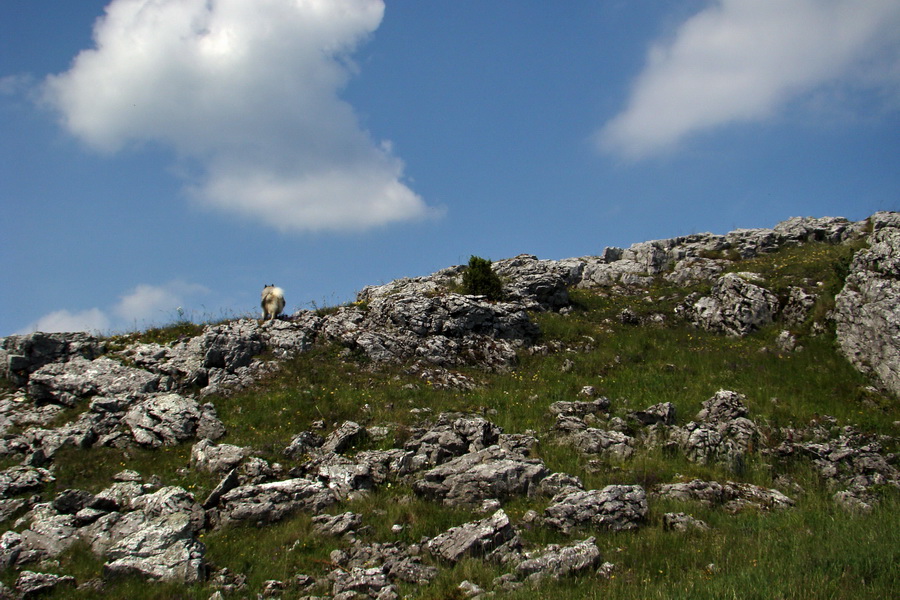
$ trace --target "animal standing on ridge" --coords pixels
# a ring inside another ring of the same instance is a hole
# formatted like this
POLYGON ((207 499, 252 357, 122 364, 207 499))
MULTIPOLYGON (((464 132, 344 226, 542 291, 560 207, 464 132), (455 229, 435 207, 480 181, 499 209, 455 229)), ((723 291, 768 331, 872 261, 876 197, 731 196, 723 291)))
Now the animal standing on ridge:
POLYGON ((282 289, 273 285, 267 285, 262 289, 261 300, 261 306, 263 314, 263 322, 268 318, 273 320, 284 310, 285 304, 284 294, 282 289))

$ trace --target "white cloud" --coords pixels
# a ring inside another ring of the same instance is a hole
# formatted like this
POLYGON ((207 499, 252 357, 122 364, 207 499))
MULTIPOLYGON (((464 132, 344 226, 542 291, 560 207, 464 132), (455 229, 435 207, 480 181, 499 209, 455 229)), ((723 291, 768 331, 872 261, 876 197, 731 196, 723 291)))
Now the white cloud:
POLYGON ((176 281, 160 286, 142 284, 120 298, 119 302, 113 307, 112 312, 121 320, 127 323, 150 323, 162 321, 171 321, 180 317, 179 312, 184 312, 183 306, 190 297, 209 292, 204 286, 176 281))
POLYGON ((900 81, 900 2, 890 0, 717 0, 682 24, 670 40, 657 43, 650 49, 646 66, 637 79, 626 108, 601 129, 597 139, 603 149, 635 160, 672 149, 688 135, 730 123, 768 119, 792 100, 828 85, 843 84, 897 92, 900 81))
POLYGON ((19 333, 28 333, 39 331, 48 333, 84 331, 91 332, 100 332, 107 331, 110 327, 110 320, 99 308, 94 308, 74 313, 67 310, 61 310, 50 313, 39 319, 19 333))
POLYGON ((132 144, 159 143, 201 167, 200 181, 190 189, 204 204, 250 216, 284 230, 355 229, 426 216, 433 211, 403 181, 403 163, 390 152, 388 144, 378 143, 361 129, 353 108, 337 96, 356 69, 348 57, 380 24, 385 6, 378 0, 113 0, 94 28, 95 48, 80 52, 67 72, 46 78, 45 99, 60 112, 64 127, 95 149, 112 153, 132 144))
POLYGON ((209 293, 208 289, 201 285, 178 281, 174 281, 161 285, 141 284, 119 298, 118 302, 107 308, 93 308, 77 312, 66 310, 60 310, 47 314, 25 328, 18 333, 43 332, 65 332, 84 331, 96 333, 108 333, 113 330, 126 330, 145 327, 155 324, 171 323, 180 319, 193 317, 194 312, 184 307, 192 303, 198 297, 209 293))

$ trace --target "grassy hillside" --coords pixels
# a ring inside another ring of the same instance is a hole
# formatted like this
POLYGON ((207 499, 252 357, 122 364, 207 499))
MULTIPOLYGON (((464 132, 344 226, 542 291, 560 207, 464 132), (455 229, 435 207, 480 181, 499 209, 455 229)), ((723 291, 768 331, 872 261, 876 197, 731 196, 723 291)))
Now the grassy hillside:
MULTIPOLYGON (((806 460, 782 460, 762 451, 754 453, 738 473, 716 465, 701 465, 659 450, 639 450, 625 462, 581 456, 559 439, 547 407, 557 400, 575 400, 585 385, 610 399, 614 418, 663 401, 675 404, 680 426, 693 419, 704 401, 724 387, 745 394, 751 418, 762 430, 764 445, 776 446, 785 427, 803 427, 826 414, 867 434, 879 435, 887 453, 898 452, 898 398, 882 393, 840 357, 825 318, 853 248, 811 243, 733 265, 735 270, 759 272, 774 292, 786 295, 787 285, 799 285, 822 295, 808 322, 794 328, 802 351, 780 352, 775 342, 781 324, 740 339, 703 332, 678 320, 673 309, 691 291, 660 284, 631 296, 604 291, 571 291, 575 308, 566 314, 533 314, 543 332, 539 351, 523 351, 515 370, 498 374, 470 368, 459 373, 479 383, 473 390, 444 389, 398 365, 373 365, 334 346, 321 346, 284 364, 278 373, 231 397, 209 397, 229 433, 220 442, 252 447, 258 456, 289 469, 296 464, 280 454, 293 435, 323 420, 328 431, 345 420, 387 428, 384 439, 369 441, 367 448, 400 447, 414 425, 447 410, 481 414, 510 433, 532 431, 540 441, 536 451, 551 470, 579 476, 588 489, 615 483, 650 485, 695 479, 744 481, 781 490, 796 500, 796 508, 779 512, 745 511, 733 516, 722 508, 651 499, 649 521, 637 531, 617 534, 583 531, 568 536, 531 526, 524 519, 529 510, 541 511, 549 502, 547 498, 516 499, 504 507, 528 544, 564 543, 596 535, 604 560, 616 564, 610 576, 591 575, 498 594, 497 598, 789 598, 880 599, 900 596, 900 494, 886 485, 871 513, 849 513, 835 505, 831 491, 806 460), (709 523, 710 530, 684 533, 663 530, 662 514, 683 511, 709 523), (640 317, 641 325, 623 323, 619 316, 625 308, 640 317)), ((311 515, 301 514, 267 528, 231 527, 203 534, 211 565, 247 575, 247 590, 232 597, 256 597, 268 579, 286 582, 283 598, 328 594, 328 589, 302 591, 289 584, 298 573, 320 576, 334 568, 329 553, 349 542, 312 534, 311 515)), ((69 487, 100 491, 115 473, 127 468, 189 490, 201 501, 219 480, 188 468, 191 444, 156 450, 64 449, 55 457, 55 481, 45 498, 69 487)), ((416 542, 483 515, 476 511, 446 508, 421 499, 405 486, 392 483, 367 496, 333 507, 334 514, 351 510, 364 516, 363 540, 416 542)), ((444 569, 430 585, 401 587, 401 594, 416 598, 464 598, 457 584, 466 579, 489 591, 503 568, 472 559, 444 569)), ((99 589, 60 590, 53 598, 208 598, 215 590, 207 584, 188 587, 118 579, 99 589)), ((78 544, 52 567, 83 582, 100 577, 102 562, 78 544)), ((16 574, 8 570, 1 579, 10 585, 16 574)), ((154 339, 165 339, 165 332, 153 331, 154 339)))

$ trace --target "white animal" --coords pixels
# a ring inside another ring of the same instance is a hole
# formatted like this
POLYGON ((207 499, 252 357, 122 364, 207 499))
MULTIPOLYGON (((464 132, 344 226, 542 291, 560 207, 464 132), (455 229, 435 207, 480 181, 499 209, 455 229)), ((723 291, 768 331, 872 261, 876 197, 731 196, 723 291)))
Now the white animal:
POLYGON ((273 285, 267 285, 262 289, 261 300, 261 305, 264 321, 268 318, 273 320, 284 310, 285 304, 284 294, 282 289, 273 285))

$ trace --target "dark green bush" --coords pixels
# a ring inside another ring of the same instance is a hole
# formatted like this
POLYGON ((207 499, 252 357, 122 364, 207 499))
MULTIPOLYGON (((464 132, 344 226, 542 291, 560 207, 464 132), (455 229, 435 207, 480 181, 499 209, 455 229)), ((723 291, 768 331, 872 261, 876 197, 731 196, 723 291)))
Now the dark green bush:
POLYGON ((470 258, 467 269, 463 274, 462 283, 464 293, 470 295, 480 295, 485 296, 490 300, 500 300, 502 296, 502 283, 499 277, 492 269, 492 261, 472 255, 470 258))

